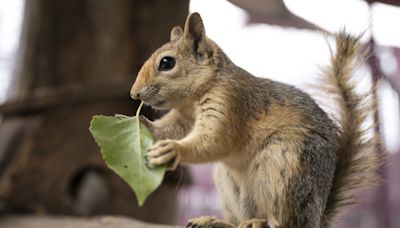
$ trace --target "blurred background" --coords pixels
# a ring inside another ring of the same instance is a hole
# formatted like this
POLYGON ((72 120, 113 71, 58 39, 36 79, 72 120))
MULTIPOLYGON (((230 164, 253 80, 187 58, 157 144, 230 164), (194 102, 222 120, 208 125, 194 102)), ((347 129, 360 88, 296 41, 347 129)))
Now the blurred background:
MULTIPOLYGON (((118 113, 133 116, 138 104, 129 98, 129 90, 142 63, 160 45, 168 40, 170 29, 176 25, 183 25, 188 12, 199 12, 203 18, 207 35, 219 44, 235 63, 256 76, 269 78, 294 85, 312 94, 329 107, 322 94, 314 94, 309 85, 317 82, 321 67, 328 64, 330 54, 328 45, 335 46, 328 34, 344 28, 352 34, 365 33, 362 40, 371 47, 372 53, 367 64, 360 69, 360 90, 369 89, 371 84, 378 83, 378 96, 380 107, 374 118, 380 122, 378 131, 382 138, 385 151, 389 157, 387 164, 379 170, 385 182, 380 187, 360 193, 361 203, 348 211, 338 222, 338 227, 382 228, 400 228, 400 180, 397 175, 400 171, 400 108, 399 103, 400 81, 400 0, 177 0, 173 1, 153 0, 66 0, 62 1, 42 0, 31 1, 17 0, 0 0, 0 225, 16 224, 24 216, 44 216, 48 217, 71 216, 82 218, 98 215, 121 215, 153 223, 184 224, 188 218, 203 215, 221 215, 220 204, 212 180, 212 164, 187 167, 168 173, 162 185, 148 200, 143 208, 137 208, 133 193, 122 180, 105 167, 97 147, 88 131, 90 119, 95 114, 112 115, 118 113)), ((144 113, 151 118, 158 118, 161 114, 146 106, 144 113)))

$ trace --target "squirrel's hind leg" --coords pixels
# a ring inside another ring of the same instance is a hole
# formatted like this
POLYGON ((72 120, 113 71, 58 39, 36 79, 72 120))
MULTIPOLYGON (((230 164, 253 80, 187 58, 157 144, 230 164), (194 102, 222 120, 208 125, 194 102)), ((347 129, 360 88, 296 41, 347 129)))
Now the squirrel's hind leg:
POLYGON ((269 223, 268 220, 262 219, 258 219, 252 218, 254 219, 249 219, 241 222, 238 226, 238 228, 281 228, 279 227, 281 226, 273 224, 275 225, 269 223))

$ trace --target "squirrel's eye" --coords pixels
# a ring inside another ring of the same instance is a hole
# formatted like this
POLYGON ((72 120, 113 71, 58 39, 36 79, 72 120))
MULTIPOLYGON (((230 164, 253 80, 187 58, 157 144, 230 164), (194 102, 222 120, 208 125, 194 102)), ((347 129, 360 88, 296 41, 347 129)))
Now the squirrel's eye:
POLYGON ((175 58, 168 56, 164 57, 160 60, 160 63, 158 69, 160 71, 167 71, 172 69, 173 68, 174 68, 176 62, 175 58))

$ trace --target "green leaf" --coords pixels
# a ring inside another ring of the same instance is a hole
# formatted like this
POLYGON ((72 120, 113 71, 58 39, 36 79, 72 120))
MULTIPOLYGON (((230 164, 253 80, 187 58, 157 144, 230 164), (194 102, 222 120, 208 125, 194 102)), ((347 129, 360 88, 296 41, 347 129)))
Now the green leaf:
POLYGON ((145 161, 144 157, 147 149, 154 143, 154 139, 151 133, 139 120, 138 116, 143 103, 141 103, 135 117, 130 117, 121 115, 111 116, 93 116, 89 129, 98 145, 101 149, 101 153, 108 167, 121 177, 132 189, 135 193, 138 201, 138 205, 142 206, 146 198, 160 185, 165 173, 166 167, 149 168, 145 165, 145 161))

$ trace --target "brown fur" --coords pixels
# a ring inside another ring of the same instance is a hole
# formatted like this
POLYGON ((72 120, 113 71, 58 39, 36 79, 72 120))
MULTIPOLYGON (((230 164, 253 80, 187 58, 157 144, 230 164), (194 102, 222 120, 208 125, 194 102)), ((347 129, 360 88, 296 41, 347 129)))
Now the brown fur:
POLYGON ((150 127, 158 141, 149 151, 147 155, 150 166, 171 163, 172 170, 179 164, 218 162, 215 171, 215 181, 224 203, 224 218, 230 223, 225 223, 212 217, 203 217, 191 220, 191 226, 204 227, 247 227, 248 225, 293 228, 302 227, 325 227, 336 213, 336 208, 347 203, 347 199, 352 190, 371 180, 370 175, 376 167, 376 154, 369 146, 375 142, 361 142, 362 134, 357 130, 365 118, 359 108, 359 101, 352 88, 348 88, 353 65, 348 65, 357 54, 343 47, 353 43, 359 46, 359 41, 343 34, 338 35, 338 52, 333 59, 332 68, 327 70, 326 79, 336 89, 329 88, 332 93, 341 95, 342 121, 340 130, 310 96, 292 86, 266 79, 257 78, 233 64, 218 46, 205 36, 204 27, 199 14, 193 14, 187 18, 184 30, 175 27, 171 32, 171 41, 153 53, 141 69, 131 91, 132 97, 140 99, 157 109, 170 109, 169 113, 159 120, 152 122, 142 118, 143 122, 150 127), (158 69, 161 59, 169 55, 177 61, 172 69, 164 71, 158 69), (367 176, 360 172, 365 171, 369 172, 367 176), (363 179, 357 183, 356 178, 363 179))
POLYGON ((362 188, 373 185, 378 183, 379 181, 376 171, 378 167, 384 159, 379 151, 380 147, 379 136, 375 134, 372 138, 367 137, 369 131, 375 131, 377 123, 373 122, 371 126, 362 126, 366 121, 367 118, 372 116, 377 109, 376 99, 372 98, 376 95, 376 88, 373 84, 372 92, 368 93, 360 94, 356 92, 356 85, 357 81, 351 77, 360 64, 364 63, 368 53, 368 49, 362 47, 360 41, 360 37, 353 37, 341 31, 336 37, 337 49, 336 56, 332 57, 331 62, 332 67, 325 70, 324 76, 321 88, 327 93, 336 98, 336 102, 339 106, 340 115, 338 120, 340 127, 339 148, 337 152, 338 160, 337 162, 334 183, 329 196, 325 212, 324 226, 328 226, 332 223, 332 219, 337 215, 342 208, 355 203, 354 192, 362 188))

